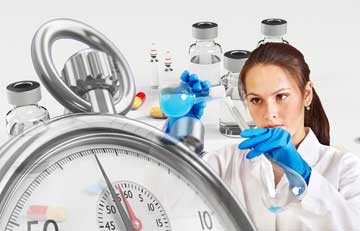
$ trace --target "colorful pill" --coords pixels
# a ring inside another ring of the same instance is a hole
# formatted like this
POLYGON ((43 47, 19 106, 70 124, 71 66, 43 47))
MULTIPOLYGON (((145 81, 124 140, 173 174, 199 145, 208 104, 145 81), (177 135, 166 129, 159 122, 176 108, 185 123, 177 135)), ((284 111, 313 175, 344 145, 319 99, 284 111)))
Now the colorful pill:
POLYGON ((165 119, 168 117, 161 111, 160 107, 156 106, 155 106, 151 108, 150 115, 151 117, 159 119, 165 119))
POLYGON ((96 196, 103 192, 107 187, 106 186, 104 182, 100 181, 98 183, 91 185, 89 185, 89 186, 85 188, 85 192, 89 195, 91 196, 95 195, 96 196))
POLYGON ((60 207, 51 207, 43 205, 33 205, 29 207, 27 211, 27 216, 28 220, 47 220, 49 219, 57 221, 64 221, 65 219, 65 209, 60 207))
POLYGON ((30 220, 45 220, 46 218, 46 217, 48 206, 37 205, 33 205, 29 207, 27 211, 27 218, 30 220))
POLYGON ((143 101, 145 101, 146 97, 145 93, 143 92, 139 92, 135 95, 138 97, 143 101))
POLYGON ((144 92, 138 92, 135 97, 131 108, 132 110, 136 110, 137 109, 142 105, 146 98, 146 96, 144 92))
POLYGON ((64 208, 56 207, 49 207, 47 213, 47 219, 49 219, 57 221, 64 221, 65 219, 65 210, 64 208))
POLYGON ((138 109, 141 105, 142 103, 142 101, 140 97, 136 96, 134 99, 131 109, 134 110, 138 109))

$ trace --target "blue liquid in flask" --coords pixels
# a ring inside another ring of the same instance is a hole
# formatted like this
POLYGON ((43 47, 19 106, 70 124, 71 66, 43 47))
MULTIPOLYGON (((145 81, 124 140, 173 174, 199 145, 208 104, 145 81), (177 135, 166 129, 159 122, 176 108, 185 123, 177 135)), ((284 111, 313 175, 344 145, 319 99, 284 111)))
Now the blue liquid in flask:
POLYGON ((181 84, 175 87, 168 87, 161 90, 160 95, 160 107, 163 113, 171 117, 180 117, 186 115, 191 109, 193 105, 203 102, 223 97, 225 96, 225 90, 223 86, 214 86, 209 89, 209 95, 206 93, 196 93, 192 92, 189 86, 185 83, 181 83, 181 84))

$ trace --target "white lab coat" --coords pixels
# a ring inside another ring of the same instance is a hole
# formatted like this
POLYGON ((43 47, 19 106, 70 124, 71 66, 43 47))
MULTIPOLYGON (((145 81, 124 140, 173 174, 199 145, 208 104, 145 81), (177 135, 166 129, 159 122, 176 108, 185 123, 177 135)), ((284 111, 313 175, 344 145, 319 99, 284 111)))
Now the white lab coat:
MULTIPOLYGON (((307 127, 307 134, 305 138, 299 146, 297 151, 301 154, 302 158, 312 167, 312 173, 309 181, 308 190, 304 198, 299 202, 290 204, 286 210, 277 214, 272 213, 266 209, 261 200, 260 192, 262 187, 260 183, 258 161, 248 160, 245 156, 248 151, 239 150, 237 145, 230 145, 225 147, 214 153, 207 154, 204 158, 210 166, 224 181, 243 205, 250 218, 251 218, 257 229, 262 230, 350 230, 360 230, 360 158, 351 153, 339 151, 332 147, 320 144, 314 133, 307 127)), ((282 187, 286 182, 285 174, 276 187, 282 187)))

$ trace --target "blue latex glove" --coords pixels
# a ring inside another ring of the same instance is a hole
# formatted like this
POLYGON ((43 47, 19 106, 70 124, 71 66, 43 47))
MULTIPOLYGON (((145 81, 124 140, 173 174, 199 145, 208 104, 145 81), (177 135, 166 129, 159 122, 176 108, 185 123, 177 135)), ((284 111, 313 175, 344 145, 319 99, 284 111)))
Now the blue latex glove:
MULTIPOLYGON (((252 149, 246 156, 246 158, 251 159, 260 155, 264 153, 269 159, 284 165, 289 168, 295 171, 302 176, 306 183, 308 185, 311 173, 311 167, 305 162, 297 151, 292 141, 291 135, 285 130, 281 128, 255 128, 253 129, 247 129, 241 132, 240 135, 245 138, 250 138, 238 144, 240 149, 252 149)), ((286 174, 286 170, 284 169, 284 170, 286 174)))
MULTIPOLYGON (((191 74, 186 70, 181 74, 180 78, 182 82, 190 86, 191 90, 195 93, 198 94, 202 94, 200 95, 205 96, 209 94, 210 82, 208 81, 203 81, 198 78, 197 74, 191 74)), ((182 117, 190 117, 199 119, 203 116, 204 110, 206 106, 206 102, 202 102, 202 103, 195 104, 187 114, 182 117)), ((173 124, 180 118, 183 118, 181 117, 170 117, 167 124, 166 133, 169 133, 173 124)))

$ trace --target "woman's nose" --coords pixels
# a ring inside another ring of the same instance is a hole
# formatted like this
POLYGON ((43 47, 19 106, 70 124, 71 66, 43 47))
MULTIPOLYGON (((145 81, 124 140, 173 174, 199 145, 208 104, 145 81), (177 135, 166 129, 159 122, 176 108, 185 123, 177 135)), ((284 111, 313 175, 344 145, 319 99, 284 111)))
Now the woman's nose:
POLYGON ((278 118, 278 107, 275 103, 269 102, 265 104, 264 113, 264 118, 268 120, 274 120, 272 119, 278 118))

